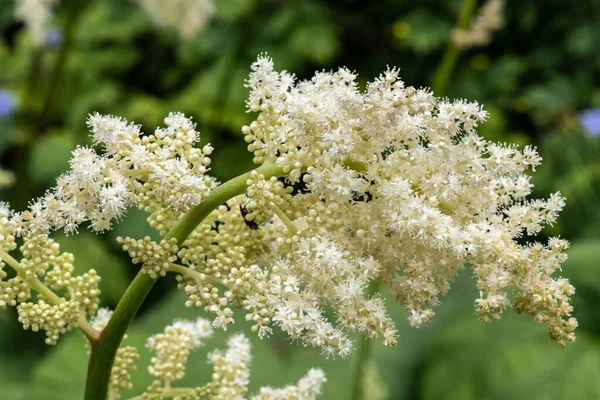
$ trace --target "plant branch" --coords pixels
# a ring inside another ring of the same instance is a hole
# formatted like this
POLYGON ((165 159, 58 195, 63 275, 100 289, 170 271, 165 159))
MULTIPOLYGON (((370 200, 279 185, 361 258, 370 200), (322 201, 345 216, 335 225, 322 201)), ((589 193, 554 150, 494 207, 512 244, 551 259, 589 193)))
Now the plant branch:
MULTIPOLYGON (((0 249, 0 259, 12 268, 13 268, 18 275, 27 282, 30 288, 42 295, 51 305, 58 305, 66 301, 58 295, 44 284, 36 277, 32 275, 31 276, 27 276, 21 267, 19 262, 4 250, 0 249)), ((94 341, 98 339, 99 333, 94 329, 91 326, 88 322, 83 312, 79 320, 78 327, 82 332, 90 341, 94 341)))
POLYGON ((280 209, 277 205, 273 205, 273 210, 275 213, 286 226, 288 229, 290 234, 293 235, 297 233, 298 229, 292 220, 286 215, 284 211, 280 209))
MULTIPOLYGON (((124 335, 141 305, 156 281, 140 270, 127 289, 117 306, 112 317, 97 342, 92 342, 84 400, 106 400, 111 371, 115 356, 124 335)), ((230 199, 244 193, 247 188, 247 181, 253 171, 249 171, 224 183, 213 190, 207 199, 184 214, 175 227, 165 236, 166 240, 175 238, 180 247, 185 240, 192 232, 213 210, 230 199)), ((283 169, 275 165, 264 165, 254 170, 267 178, 285 175, 283 169)))

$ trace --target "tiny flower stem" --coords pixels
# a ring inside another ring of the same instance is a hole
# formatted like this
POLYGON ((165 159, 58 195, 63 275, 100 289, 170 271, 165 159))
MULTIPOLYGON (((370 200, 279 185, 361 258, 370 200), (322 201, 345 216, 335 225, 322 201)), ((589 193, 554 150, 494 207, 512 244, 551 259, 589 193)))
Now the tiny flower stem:
MULTIPOLYGON (((112 367, 117 350, 127 329, 133 320, 136 313, 156 281, 140 270, 133 280, 120 300, 110 320, 101 335, 99 340, 91 343, 91 350, 84 400, 106 400, 108 393, 108 386, 112 367)), ((171 231, 166 234, 165 239, 175 238, 179 247, 196 227, 215 209, 228 200, 244 193, 247 189, 247 181, 253 171, 249 171, 224 183, 213 190, 208 198, 198 205, 188 211, 171 231)), ((284 175, 282 168, 275 165, 264 165, 254 170, 267 179, 284 175)))
POLYGON ((296 234, 298 230, 293 221, 286 215, 284 211, 280 209, 277 205, 273 205, 273 210, 281 220, 286 226, 288 229, 291 235, 292 235, 296 234))
POLYGON ((149 174, 150 172, 149 170, 145 169, 129 169, 123 173, 124 176, 129 177, 134 177, 145 176, 149 174))
MULTIPOLYGON (((36 277, 32 275, 27 277, 20 266, 19 262, 3 250, 0 248, 0 259, 10 266, 20 276, 26 281, 30 288, 36 291, 40 294, 52 305, 58 305, 64 302, 65 300, 57 295, 57 294, 45 285, 36 277)), ((78 327, 82 332, 90 341, 94 341, 98 339, 99 333, 91 327, 87 321, 85 314, 81 311, 78 327)))
MULTIPOLYGON (((170 388, 168 389, 164 389, 161 393, 162 398, 171 398, 179 396, 183 396, 195 390, 195 388, 170 388)), ((140 400, 144 398, 144 395, 140 395, 138 396, 132 397, 127 400, 140 400)))
MULTIPOLYGON (((460 53, 460 49, 451 38, 449 42, 441 62, 435 72, 434 75, 431 87, 436 96, 440 97, 445 95, 449 81, 452 75, 460 53)), ((462 0, 460 11, 455 27, 455 29, 464 29, 468 28, 470 22, 476 6, 477 0, 462 0)))
POLYGON ((359 161, 353 159, 349 157, 348 157, 344 159, 342 164, 346 167, 347 167, 357 172, 366 172, 367 170, 367 165, 359 161))
POLYGON ((196 281, 202 281, 202 277, 200 273, 189 268, 178 264, 173 264, 169 267, 169 271, 181 274, 195 280, 196 281))

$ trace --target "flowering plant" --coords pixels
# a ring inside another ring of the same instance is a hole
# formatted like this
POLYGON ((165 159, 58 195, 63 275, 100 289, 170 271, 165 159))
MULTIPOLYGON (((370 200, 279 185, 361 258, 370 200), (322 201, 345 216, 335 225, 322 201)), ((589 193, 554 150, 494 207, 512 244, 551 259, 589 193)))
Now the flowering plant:
MULTIPOLYGON (((459 270, 468 267, 475 274, 480 297, 475 300, 475 311, 482 322, 496 321, 509 306, 547 325, 550 337, 561 347, 575 339, 570 297, 575 291, 566 279, 552 277, 566 257, 567 242, 556 237, 542 243, 523 244, 522 237, 539 233, 543 226, 554 223, 565 202, 558 192, 545 200, 528 200, 532 187, 528 173, 542 161, 534 148, 495 144, 478 137, 476 129, 488 116, 479 104, 437 98, 428 90, 404 86, 396 69, 388 69, 361 92, 350 69, 316 73, 311 80, 298 82, 290 72, 276 72, 271 58, 259 56, 246 83, 251 90, 247 106, 257 119, 241 129, 257 168, 221 184, 208 174, 212 146, 196 147, 200 137, 192 120, 179 113, 171 113, 154 133, 145 135, 139 126, 117 117, 92 114, 87 121, 97 148, 79 147, 73 153, 70 171, 57 178, 57 185, 23 212, 12 212, 6 203, 0 209, 1 306, 16 307, 24 329, 45 330, 47 344, 55 344, 62 334, 78 328, 88 337, 90 355, 86 399, 118 398, 118 391, 130 387, 128 372, 136 360, 136 349, 119 345, 143 300, 157 279, 173 272, 188 298, 186 307, 200 308, 211 317, 214 329, 225 329, 235 322, 233 308, 244 309, 252 330, 265 339, 277 326, 293 340, 322 350, 326 356, 347 356, 354 347, 347 334, 354 331, 392 346, 398 344, 397 330, 378 291, 386 290, 409 311, 409 323, 417 328, 428 323, 459 270), (83 225, 99 233, 110 230, 132 206, 149 213, 148 223, 160 233, 162 240, 118 238, 123 248, 141 268, 113 313, 99 308, 99 275, 93 270, 75 276, 73 255, 63 252, 49 234, 56 229, 75 235, 83 225), (21 257, 11 255, 22 237, 21 257)), ((213 332, 206 320, 176 323, 148 341, 148 347, 157 353, 148 370, 157 380, 142 398, 161 398, 182 375, 187 354, 213 332)), ((230 342, 231 351, 211 354, 216 376, 207 386, 172 392, 181 399, 208 396, 239 399, 246 392, 248 355, 247 340, 235 335, 230 342)), ((314 398, 325 378, 314 370, 294 388, 261 390, 258 398, 314 398)))

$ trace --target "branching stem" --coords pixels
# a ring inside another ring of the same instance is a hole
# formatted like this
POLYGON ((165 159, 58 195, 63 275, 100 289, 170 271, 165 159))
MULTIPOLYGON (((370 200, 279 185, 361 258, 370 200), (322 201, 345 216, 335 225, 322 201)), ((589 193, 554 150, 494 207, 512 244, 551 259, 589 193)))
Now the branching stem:
MULTIPOLYGON (((58 305, 64 302, 66 300, 58 296, 58 295, 44 284, 36 277, 32 275, 27 276, 21 267, 19 262, 4 250, 0 249, 0 259, 12 268, 22 278, 26 281, 30 288, 36 291, 43 296, 46 301, 53 305, 58 305)), ((84 313, 82 311, 79 321, 78 327, 82 332, 90 341, 98 340, 99 334, 95 329, 94 330, 88 322, 84 313)))
MULTIPOLYGON (((109 379, 115 356, 124 335, 141 305, 156 281, 140 270, 127 289, 117 306, 112 317, 101 335, 99 340, 91 343, 91 350, 84 400, 106 400, 108 392, 109 379)), ((228 200, 244 193, 247 189, 247 182, 253 171, 249 171, 230 180, 214 189, 208 198, 185 214, 171 231, 166 234, 165 239, 175 238, 180 247, 186 239, 199 224, 215 209, 228 200)), ((267 179, 284 175, 283 169, 275 165, 264 165, 254 170, 267 179)), ((185 273, 194 272, 190 270, 185 273)))

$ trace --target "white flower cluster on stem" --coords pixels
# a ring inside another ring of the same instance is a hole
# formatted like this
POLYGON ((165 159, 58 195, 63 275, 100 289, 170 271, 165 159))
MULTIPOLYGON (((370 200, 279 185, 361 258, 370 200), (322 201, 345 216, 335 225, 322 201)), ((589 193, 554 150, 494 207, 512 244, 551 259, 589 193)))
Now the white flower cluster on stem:
MULTIPOLYGON (((203 216, 177 241, 172 235, 158 243, 128 238, 118 239, 135 262, 142 262, 142 271, 154 279, 175 271, 180 288, 188 294, 187 306, 201 308, 214 316, 213 327, 225 329, 234 322, 233 308, 246 309, 246 318, 261 338, 269 335, 275 325, 304 345, 321 348, 325 354, 346 356, 353 349, 347 333, 357 332, 372 338, 381 337, 386 345, 397 344, 397 330, 375 288, 387 291, 409 311, 409 323, 417 328, 429 322, 458 272, 468 265, 475 275, 480 296, 475 302, 475 310, 482 322, 497 320, 508 307, 533 316, 534 320, 547 325, 551 336, 561 347, 574 340, 575 321, 569 301, 575 289, 565 279, 552 277, 566 258, 567 241, 552 237, 547 244, 525 242, 524 237, 538 234, 545 225, 554 224, 565 202, 558 192, 547 199, 529 199, 532 188, 529 172, 542 162, 534 148, 492 143, 480 138, 475 130, 488 116, 479 103, 435 98, 429 90, 404 86, 396 69, 389 69, 360 91, 354 73, 344 67, 336 72, 318 72, 311 80, 299 82, 289 73, 276 71, 270 58, 259 56, 246 83, 251 90, 248 107, 257 119, 241 130, 259 168, 220 186, 207 174, 212 146, 195 147, 200 137, 190 119, 179 113, 170 114, 153 134, 143 136, 139 127, 116 117, 93 114, 88 120, 95 142, 104 148, 102 155, 87 147, 75 150, 70 171, 59 178, 57 187, 33 203, 27 212, 3 216, 2 247, 6 253, 15 249, 14 236, 31 237, 32 248, 45 246, 49 230, 62 229, 71 234, 84 222, 97 232, 109 229, 132 205, 150 213, 149 223, 163 235, 200 209, 203 216)), ((49 261, 27 256, 15 267, 24 277, 1 282, 4 304, 26 301, 33 278, 38 277, 54 262, 46 283, 59 291, 66 283, 82 288, 69 297, 92 316, 98 301, 79 298, 92 295, 95 273, 72 280, 69 268, 49 244, 49 261)), ((63 326, 29 322, 34 310, 22 316, 27 327, 47 326, 52 332, 71 329, 75 320, 68 307, 63 326)))
MULTIPOLYGON (((246 398, 250 376, 251 347, 250 342, 243 334, 235 334, 228 339, 226 351, 216 350, 208 354, 208 360, 213 366, 212 380, 205 385, 194 388, 174 388, 171 383, 182 378, 190 351, 196 349, 212 336, 213 332, 210 326, 210 321, 200 318, 194 322, 182 320, 166 327, 164 332, 148 338, 147 347, 157 353, 147 370, 157 378, 144 394, 133 399, 148 400, 157 400, 170 397, 180 400, 198 400, 202 399, 229 400, 242 400, 246 398)), ((258 394, 250 398, 253 400, 272 400, 279 399, 314 400, 320 393, 322 384, 326 381, 324 373, 317 369, 312 369, 295 385, 291 385, 281 389, 266 387, 261 388, 258 394)))

